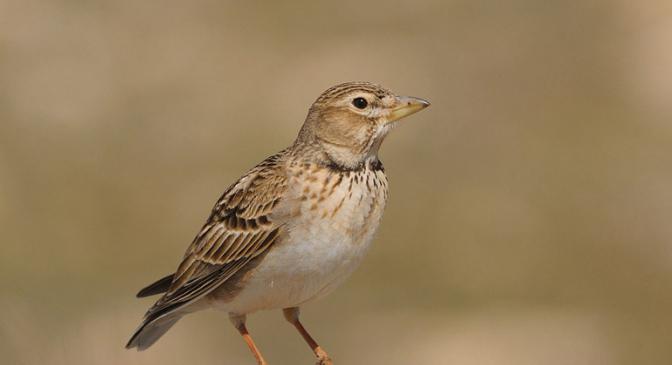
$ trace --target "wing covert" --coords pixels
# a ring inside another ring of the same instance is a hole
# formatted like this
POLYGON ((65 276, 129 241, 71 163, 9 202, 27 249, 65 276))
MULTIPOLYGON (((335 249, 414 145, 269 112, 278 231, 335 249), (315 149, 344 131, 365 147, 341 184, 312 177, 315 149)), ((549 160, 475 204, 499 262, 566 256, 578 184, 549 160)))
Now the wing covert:
POLYGON ((180 306, 203 296, 216 288, 256 257, 262 254, 278 240, 283 224, 272 219, 273 210, 281 200, 286 189, 286 178, 280 165, 282 152, 269 158, 254 168, 227 189, 215 205, 208 220, 188 248, 174 276, 168 292, 148 311, 147 315, 160 316, 180 306))

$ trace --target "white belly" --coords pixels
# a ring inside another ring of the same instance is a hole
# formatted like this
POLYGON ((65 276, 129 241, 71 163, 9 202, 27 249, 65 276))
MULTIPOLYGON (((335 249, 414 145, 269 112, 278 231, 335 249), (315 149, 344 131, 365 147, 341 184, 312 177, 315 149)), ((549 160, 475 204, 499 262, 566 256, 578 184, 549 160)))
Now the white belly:
MULTIPOLYGON (((231 302, 221 304, 223 310, 239 314, 251 313, 258 310, 293 307, 321 297, 329 293, 345 280, 359 265, 368 249, 382 217, 387 193, 385 176, 382 171, 367 171, 354 180, 354 174, 339 181, 331 177, 327 189, 321 183, 325 178, 313 179, 309 189, 294 193, 294 206, 285 229, 285 239, 271 249, 254 271, 239 294, 231 302)), ((302 181, 293 185, 306 187, 302 181)))

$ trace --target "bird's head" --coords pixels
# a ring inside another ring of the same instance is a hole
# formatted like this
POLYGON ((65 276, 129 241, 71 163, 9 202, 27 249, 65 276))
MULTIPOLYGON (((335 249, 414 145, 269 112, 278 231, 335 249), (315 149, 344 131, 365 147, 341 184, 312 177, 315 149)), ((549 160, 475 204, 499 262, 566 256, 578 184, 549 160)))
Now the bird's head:
POLYGON ((376 158, 379 147, 387 134, 397 123, 401 119, 425 108, 431 104, 427 101, 419 98, 404 96, 398 96, 386 89, 378 85, 366 82, 350 82, 331 87, 321 94, 311 107, 299 137, 298 141, 305 142, 318 146, 327 156, 334 163, 345 168, 355 168, 367 160, 376 158))

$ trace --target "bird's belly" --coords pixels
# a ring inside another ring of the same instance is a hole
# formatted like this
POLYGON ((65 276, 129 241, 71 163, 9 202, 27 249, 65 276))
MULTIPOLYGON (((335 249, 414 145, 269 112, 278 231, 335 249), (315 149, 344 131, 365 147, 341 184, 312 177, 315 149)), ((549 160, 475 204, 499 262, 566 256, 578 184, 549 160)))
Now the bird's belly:
POLYGON ((233 304, 240 307, 239 311, 252 312, 257 310, 290 307, 295 306, 320 297, 329 293, 349 275, 354 271, 361 261, 370 242, 360 242, 355 245, 347 239, 321 237, 310 241, 292 242, 277 248, 268 254, 264 259, 236 299, 233 304))
POLYGON ((286 240, 271 249, 254 271, 236 298, 224 306, 227 311, 242 314, 262 310, 297 306, 328 294, 340 284, 358 267, 369 247, 382 217, 386 193, 383 191, 360 189, 356 186, 348 190, 338 188, 315 208, 309 199, 300 204, 300 210, 292 224, 286 228, 286 240), (357 191, 353 195, 348 191, 357 191))

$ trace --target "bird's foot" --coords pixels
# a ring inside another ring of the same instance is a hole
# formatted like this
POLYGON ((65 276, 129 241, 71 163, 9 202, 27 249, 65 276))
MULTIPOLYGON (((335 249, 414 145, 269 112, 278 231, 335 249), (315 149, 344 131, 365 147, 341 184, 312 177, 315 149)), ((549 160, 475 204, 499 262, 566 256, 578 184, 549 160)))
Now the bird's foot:
POLYGON ((333 365, 333 364, 332 360, 328 357, 323 357, 325 358, 319 358, 317 363, 315 364, 318 365, 333 365))
POLYGON ((319 347, 315 350, 315 355, 317 356, 318 360, 319 361, 315 364, 318 365, 333 365, 333 363, 331 359, 326 352, 319 347))

